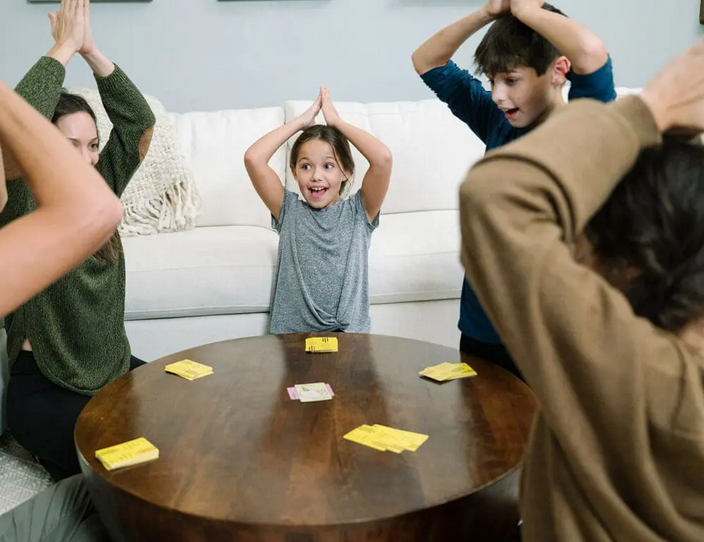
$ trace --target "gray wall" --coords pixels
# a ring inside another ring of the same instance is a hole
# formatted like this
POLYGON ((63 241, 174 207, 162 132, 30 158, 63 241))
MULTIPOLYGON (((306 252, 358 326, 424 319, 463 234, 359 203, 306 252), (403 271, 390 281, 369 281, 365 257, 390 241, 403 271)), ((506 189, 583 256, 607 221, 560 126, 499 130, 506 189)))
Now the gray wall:
MULTIPOLYGON (((144 91, 158 96, 170 111, 209 110, 280 105, 287 99, 313 99, 319 85, 330 86, 334 100, 367 101, 419 100, 432 96, 413 72, 410 53, 431 34, 482 4, 475 0, 155 0, 151 3, 114 3, 93 5, 93 23, 99 44, 106 54, 121 65, 144 91)), ((669 58, 704 34, 698 20, 700 0, 553 0, 571 16, 593 28, 607 42, 615 62, 617 86, 641 86, 669 58)), ((52 45, 46 12, 58 4, 29 4, 24 0, 1 0, 0 35, 0 76, 14 85, 28 67, 52 45)), ((70 64, 67 86, 92 85, 90 73, 79 57, 70 64)), ((469 65, 477 42, 476 36, 455 57, 464 65, 469 65)))

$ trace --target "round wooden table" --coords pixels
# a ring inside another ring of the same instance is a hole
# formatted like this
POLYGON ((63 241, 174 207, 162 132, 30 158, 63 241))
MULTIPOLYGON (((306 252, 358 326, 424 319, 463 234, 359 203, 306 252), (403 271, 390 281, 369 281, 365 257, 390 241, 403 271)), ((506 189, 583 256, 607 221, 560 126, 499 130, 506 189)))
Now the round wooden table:
POLYGON ((461 361, 457 350, 424 342, 386 336, 323 333, 314 336, 338 336, 339 353, 313 354, 304 353, 305 334, 255 337, 210 344, 175 354, 141 367, 107 385, 88 404, 78 419, 75 437, 82 469, 100 514, 115 541, 362 542, 505 541, 516 525, 519 466, 536 405, 533 394, 522 382, 504 370, 474 358, 462 358, 478 372, 478 376, 439 384, 419 377, 418 371, 432 364, 461 361), (380 424, 429 435, 429 439, 415 452, 382 452, 342 439, 346 433, 363 424, 380 424), (108 473, 95 458, 95 450, 144 436, 161 450, 158 460, 108 473), (329 382, 335 395, 331 401, 304 403, 290 400, 286 387, 311 382, 329 382), (186 358, 212 366, 214 374, 192 382, 164 372, 165 364, 186 358))

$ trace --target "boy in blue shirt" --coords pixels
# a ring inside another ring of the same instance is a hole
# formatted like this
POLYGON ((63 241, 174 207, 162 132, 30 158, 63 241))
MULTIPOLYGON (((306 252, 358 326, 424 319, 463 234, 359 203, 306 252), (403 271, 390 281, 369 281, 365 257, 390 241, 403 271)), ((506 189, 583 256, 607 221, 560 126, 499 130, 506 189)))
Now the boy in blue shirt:
MULTIPOLYGON (((568 18, 559 10, 541 0, 491 0, 473 13, 438 32, 415 51, 412 58, 416 70, 423 80, 450 109, 454 115, 464 122, 486 145, 487 151, 505 144, 529 132, 565 103, 563 91, 564 82, 571 81, 569 99, 591 98, 606 102, 616 99, 611 60, 604 44, 591 30, 568 18), (493 22, 475 52, 477 71, 486 75, 491 83, 491 92, 484 89, 480 81, 454 63, 451 58, 463 43, 483 27, 493 22)), ((462 290, 459 325, 461 334, 460 350, 496 363, 520 377, 520 373, 481 306, 470 284, 465 278, 462 290)))

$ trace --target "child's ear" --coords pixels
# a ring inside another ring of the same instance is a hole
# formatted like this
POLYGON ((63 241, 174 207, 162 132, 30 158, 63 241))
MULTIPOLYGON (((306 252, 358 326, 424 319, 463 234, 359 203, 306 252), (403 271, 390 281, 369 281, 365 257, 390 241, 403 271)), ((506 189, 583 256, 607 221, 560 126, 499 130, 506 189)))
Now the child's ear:
POLYGON ((551 68, 551 80, 552 84, 556 86, 560 86, 564 85, 567 79, 567 75, 571 69, 571 64, 569 60, 566 56, 561 56, 553 62, 551 68))

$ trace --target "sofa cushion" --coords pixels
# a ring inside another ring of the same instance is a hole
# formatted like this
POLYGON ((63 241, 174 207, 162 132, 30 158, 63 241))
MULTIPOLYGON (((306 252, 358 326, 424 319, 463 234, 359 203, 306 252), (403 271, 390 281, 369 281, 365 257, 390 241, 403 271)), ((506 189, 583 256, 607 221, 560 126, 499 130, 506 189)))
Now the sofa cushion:
MULTIPOLYGON (((197 228, 190 231, 124 239, 127 271, 126 320, 136 320, 158 318, 263 312, 269 310, 278 246, 278 235, 272 229, 249 226, 214 226, 197 228)), ((460 292, 462 273, 458 257, 459 235, 457 211, 430 211, 386 216, 372 238, 370 253, 370 295, 372 303, 383 303, 458 298, 460 292)))
POLYGON ((386 215, 381 218, 380 225, 372 237, 370 252, 370 296, 372 304, 390 303, 459 298, 464 274, 459 258, 460 235, 458 211, 428 211, 423 212, 386 215))
POLYGON ((272 229, 250 226, 200 227, 190 231, 124 239, 127 274, 126 319, 131 320, 185 316, 198 316, 268 311, 271 293, 271 286, 278 244, 278 235, 272 229))
MULTIPOLYGON (((246 225, 268 227, 270 223, 270 214, 256 193, 246 172, 243 158, 246 150, 260 137, 284 123, 284 113, 281 107, 267 108, 171 114, 179 141, 192 172, 201 198, 201 207, 196 226, 246 225)), ((282 148, 269 163, 283 181, 285 173, 285 152, 282 148)))
MULTIPOLYGON (((459 186, 464 179, 469 168, 484 154, 485 146, 461 121, 454 117, 445 104, 435 99, 415 102, 397 102, 364 104, 349 102, 335 102, 335 106, 343 119, 373 134, 389 147, 394 157, 394 162, 390 187, 382 208, 384 214, 438 210, 458 209, 458 196, 459 186)), ((358 189, 368 168, 368 163, 354 147, 353 152, 356 168, 353 190, 358 189)), ((300 101, 290 101, 285 104, 287 121, 301 114, 310 106, 310 102, 300 101)), ((292 190, 297 190, 297 183, 288 169, 286 184, 292 190)), ((293 137, 287 146, 287 157, 290 152, 293 137)), ((323 119, 320 115, 317 120, 322 123, 323 119)))

